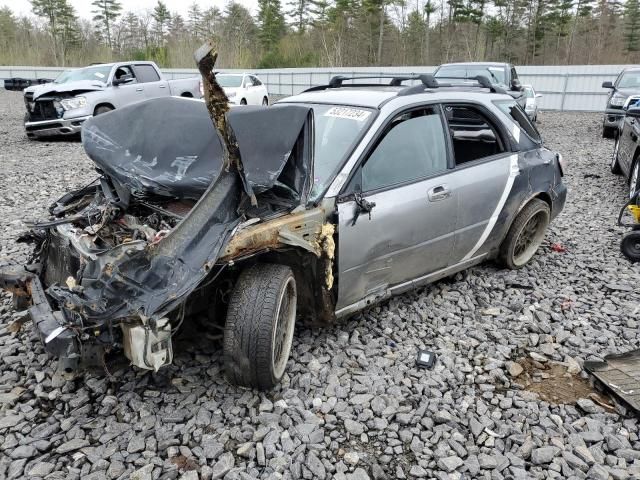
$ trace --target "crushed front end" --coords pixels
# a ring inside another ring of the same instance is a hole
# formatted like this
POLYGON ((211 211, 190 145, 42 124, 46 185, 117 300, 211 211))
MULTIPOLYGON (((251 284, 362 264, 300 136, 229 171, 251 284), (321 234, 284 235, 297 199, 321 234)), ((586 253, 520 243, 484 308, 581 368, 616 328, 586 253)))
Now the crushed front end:
MULTIPOLYGON (((191 299, 205 287, 215 286, 219 275, 235 258, 251 250, 246 227, 304 210, 312 181, 312 113, 308 107, 290 105, 280 107, 239 109, 216 118, 215 105, 171 97, 150 100, 87 120, 82 133, 85 152, 95 163, 100 177, 91 184, 63 196, 49 208, 50 219, 34 222, 22 240, 32 242, 35 251, 27 265, 0 267, 0 287, 12 292, 17 304, 26 306, 33 324, 47 351, 59 358, 64 369, 75 369, 82 361, 113 349, 122 349, 135 366, 155 371, 173 361, 172 336, 184 319, 191 299), (235 254, 228 249, 235 232, 244 232, 235 254)), ((289 222, 282 222, 280 241, 298 247, 305 241, 283 231, 298 219, 294 214, 289 222)), ((311 212, 318 219, 310 224, 319 237, 324 216, 311 212)))

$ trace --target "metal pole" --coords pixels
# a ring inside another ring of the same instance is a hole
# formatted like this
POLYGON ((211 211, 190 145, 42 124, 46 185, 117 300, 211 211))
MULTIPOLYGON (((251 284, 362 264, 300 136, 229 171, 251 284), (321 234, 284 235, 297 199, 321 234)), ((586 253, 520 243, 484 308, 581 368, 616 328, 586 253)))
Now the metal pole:
POLYGON ((565 72, 564 78, 564 82, 562 94, 560 111, 564 111, 565 100, 567 91, 567 89, 569 74, 565 72))

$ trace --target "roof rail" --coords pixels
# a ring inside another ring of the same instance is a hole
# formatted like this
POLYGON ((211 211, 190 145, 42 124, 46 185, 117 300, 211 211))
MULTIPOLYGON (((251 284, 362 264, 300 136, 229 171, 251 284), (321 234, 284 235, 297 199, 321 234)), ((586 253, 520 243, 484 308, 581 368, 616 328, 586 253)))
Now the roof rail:
POLYGON ((398 96, 405 96, 424 92, 427 89, 432 89, 452 87, 481 88, 485 88, 494 93, 509 94, 504 88, 491 82, 486 76, 479 75, 475 77, 451 78, 465 81, 474 80, 478 83, 466 83, 462 84, 450 83, 440 83, 433 75, 427 74, 389 75, 380 74, 382 75, 360 76, 353 76, 349 77, 340 75, 332 77, 327 85, 322 85, 311 87, 303 91, 303 93, 343 87, 369 87, 392 86, 401 86, 403 82, 413 80, 419 80, 420 84, 409 86, 398 92, 398 96), (390 79, 390 83, 359 83, 343 84, 344 81, 357 80, 386 79, 390 79))

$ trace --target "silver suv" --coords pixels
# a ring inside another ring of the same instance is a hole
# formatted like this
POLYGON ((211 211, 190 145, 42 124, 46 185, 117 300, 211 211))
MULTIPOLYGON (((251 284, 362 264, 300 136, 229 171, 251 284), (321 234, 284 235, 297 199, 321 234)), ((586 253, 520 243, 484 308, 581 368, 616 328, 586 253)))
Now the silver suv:
POLYGON ((51 219, 35 223, 29 237, 36 246, 29 265, 0 269, 0 285, 14 293, 15 305, 28 308, 48 351, 60 357, 65 368, 73 368, 85 352, 120 347, 135 366, 156 370, 172 361, 172 334, 195 313, 205 314, 224 329, 224 360, 228 378, 234 383, 265 389, 274 386, 284 375, 297 319, 325 325, 404 291, 439 279, 491 258, 512 270, 526 265, 540 246, 549 222, 562 211, 567 191, 561 179, 566 168, 560 155, 545 148, 534 125, 514 99, 480 76, 476 85, 441 85, 431 76, 382 79, 334 78, 331 83, 288 98, 271 107, 248 107, 225 112, 226 100, 215 96, 214 80, 205 81, 205 103, 176 98, 155 99, 89 119, 83 130, 84 147, 102 175, 94 184, 67 194, 51 207, 51 219), (208 112, 212 112, 218 131, 212 127, 208 112), (162 113, 171 111, 172 123, 162 113))

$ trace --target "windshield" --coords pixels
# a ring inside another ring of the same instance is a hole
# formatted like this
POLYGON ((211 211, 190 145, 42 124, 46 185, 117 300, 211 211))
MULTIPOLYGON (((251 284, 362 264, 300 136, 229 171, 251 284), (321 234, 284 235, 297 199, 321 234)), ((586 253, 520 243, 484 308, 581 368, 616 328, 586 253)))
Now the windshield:
POLYGON ((524 89, 524 93, 526 98, 534 98, 534 92, 532 88, 532 87, 525 86, 524 89))
POLYGON ((360 135, 367 129, 374 117, 372 110, 368 108, 327 105, 313 105, 315 131, 314 132, 315 141, 314 156, 314 185, 310 197, 314 199, 326 189, 346 154, 350 152, 360 135))
POLYGON ((53 83, 60 84, 76 81, 89 80, 99 81, 103 83, 106 83, 112 67, 111 65, 105 66, 104 64, 99 66, 88 67, 80 69, 68 70, 63 72, 55 79, 53 83))
POLYGON ((218 83, 221 87, 240 87, 242 83, 243 75, 235 75, 219 74, 215 76, 218 83))
POLYGON ((462 78, 467 79, 471 79, 479 75, 487 77, 492 83, 497 83, 502 85, 506 85, 505 74, 505 70, 503 67, 499 67, 476 65, 451 65, 440 67, 435 74, 435 78, 454 79, 458 79, 462 78))
POLYGON ((633 88, 640 89, 640 71, 632 71, 628 72, 625 72, 622 76, 617 86, 619 88, 633 88))

